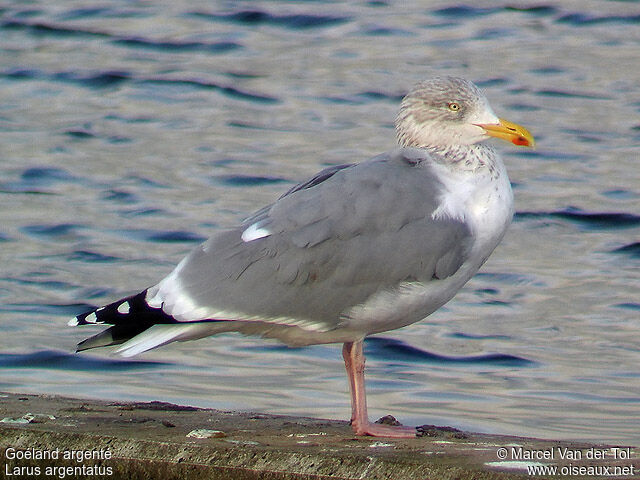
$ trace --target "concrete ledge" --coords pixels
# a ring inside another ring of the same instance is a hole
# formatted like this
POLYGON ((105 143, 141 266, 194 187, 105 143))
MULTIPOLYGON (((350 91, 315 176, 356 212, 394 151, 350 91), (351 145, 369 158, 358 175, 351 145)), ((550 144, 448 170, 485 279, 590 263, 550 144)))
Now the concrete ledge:
MULTIPOLYGON (((525 468, 533 462, 546 465, 568 466, 633 467, 634 471, 616 478, 634 478, 640 471, 640 461, 631 447, 627 449, 631 458, 624 458, 623 449, 615 459, 610 447, 470 433, 444 427, 428 428, 426 437, 404 440, 389 440, 353 436, 347 422, 201 409, 158 402, 144 403, 113 403, 40 395, 5 394, 0 394, 0 448, 2 459, 0 478, 49 478, 82 479, 89 478, 158 479, 208 479, 261 480, 318 479, 424 480, 504 479, 529 478, 525 468), (511 458, 518 452, 550 452, 554 459, 535 459, 511 458), (557 449, 581 453, 582 459, 561 459, 557 449), (585 458, 590 451, 603 451, 604 458, 594 459, 585 458), (507 449, 505 458, 497 458, 500 447, 507 449)), ((599 478, 595 469, 581 476, 576 469, 572 478, 599 478)), ((552 478, 552 475, 542 475, 538 478, 552 478)))

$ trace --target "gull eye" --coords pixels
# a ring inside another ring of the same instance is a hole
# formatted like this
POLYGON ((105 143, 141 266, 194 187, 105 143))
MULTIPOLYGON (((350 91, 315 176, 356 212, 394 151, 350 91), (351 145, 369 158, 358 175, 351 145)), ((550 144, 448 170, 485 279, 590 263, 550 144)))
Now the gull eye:
POLYGON ((449 110, 456 112, 460 110, 461 108, 459 103, 455 102, 449 102, 448 105, 449 110))

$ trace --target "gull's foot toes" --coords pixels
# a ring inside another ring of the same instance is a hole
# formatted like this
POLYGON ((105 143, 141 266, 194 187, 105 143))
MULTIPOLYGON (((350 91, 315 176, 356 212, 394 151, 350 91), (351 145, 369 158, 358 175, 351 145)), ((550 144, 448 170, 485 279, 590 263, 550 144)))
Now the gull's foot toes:
POLYGON ((367 436, 393 438, 416 438, 417 433, 415 427, 395 426, 372 423, 368 423, 363 425, 352 426, 355 434, 359 436, 367 436))

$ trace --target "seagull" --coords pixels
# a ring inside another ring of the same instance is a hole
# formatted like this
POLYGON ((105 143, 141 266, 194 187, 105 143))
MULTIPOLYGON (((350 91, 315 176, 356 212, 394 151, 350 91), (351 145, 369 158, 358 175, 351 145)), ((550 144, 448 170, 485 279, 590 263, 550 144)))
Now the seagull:
POLYGON ((213 235, 184 258, 166 278, 141 292, 77 316, 68 325, 107 325, 111 326, 78 344, 77 351, 118 344, 117 353, 127 358, 172 342, 198 339, 228 331, 280 340, 291 347, 341 342, 351 396, 351 425, 356 435, 404 438, 416 436, 416 428, 372 423, 368 420, 365 387, 363 341, 369 335, 396 329, 418 322, 446 304, 480 268, 501 240, 514 214, 513 197, 505 166, 496 151, 484 142, 493 136, 520 146, 534 146, 534 138, 524 127, 498 118, 477 86, 463 78, 443 76, 418 83, 403 99, 395 123, 398 147, 366 161, 329 167, 294 187, 238 225, 213 235))

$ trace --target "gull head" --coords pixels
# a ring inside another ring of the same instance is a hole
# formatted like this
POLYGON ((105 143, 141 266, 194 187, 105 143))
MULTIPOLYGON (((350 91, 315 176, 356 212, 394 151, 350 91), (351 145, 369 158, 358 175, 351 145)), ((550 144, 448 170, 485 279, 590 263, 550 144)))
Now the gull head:
POLYGON ((499 118, 494 113, 486 98, 476 85, 463 78, 447 76, 433 78, 417 84, 404 98, 395 122, 398 141, 400 145, 407 147, 427 148, 431 147, 440 148, 463 145, 471 145, 495 137, 508 141, 516 145, 533 147, 534 143, 533 137, 524 127, 499 118))

